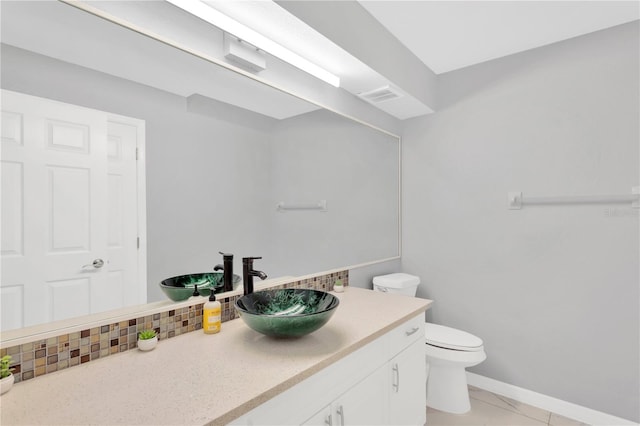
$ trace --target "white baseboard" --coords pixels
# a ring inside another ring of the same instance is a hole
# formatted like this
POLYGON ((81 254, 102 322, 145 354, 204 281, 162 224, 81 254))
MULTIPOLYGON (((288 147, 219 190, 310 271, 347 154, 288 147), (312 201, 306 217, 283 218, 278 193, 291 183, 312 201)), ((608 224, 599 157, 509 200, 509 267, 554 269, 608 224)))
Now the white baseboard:
POLYGON ((518 401, 533 406, 594 426, 638 426, 638 423, 601 412, 585 407, 535 392, 489 378, 472 373, 467 372, 467 376, 468 384, 518 401))

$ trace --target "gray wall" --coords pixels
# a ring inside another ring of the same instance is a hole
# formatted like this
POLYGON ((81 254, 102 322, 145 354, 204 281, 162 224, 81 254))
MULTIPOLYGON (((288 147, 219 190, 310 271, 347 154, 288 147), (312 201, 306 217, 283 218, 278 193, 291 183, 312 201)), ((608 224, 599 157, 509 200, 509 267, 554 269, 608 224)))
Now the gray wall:
POLYGON ((488 359, 471 371, 491 378, 634 421, 639 421, 639 366, 639 212, 628 205, 574 205, 526 206, 521 210, 507 210, 507 191, 519 190, 528 196, 627 194, 639 183, 639 22, 635 22, 440 76, 440 112, 407 122, 403 136, 404 228, 402 270, 422 276, 419 295, 435 300, 429 320, 472 332, 484 340, 488 359))
POLYGON ((327 199, 328 212, 302 211, 273 212, 273 248, 269 251, 276 256, 276 265, 286 266, 289 274, 298 275, 398 256, 399 188, 399 152, 398 139, 324 110, 319 110, 277 122, 272 135, 272 184, 273 204, 280 202, 315 202, 327 199))

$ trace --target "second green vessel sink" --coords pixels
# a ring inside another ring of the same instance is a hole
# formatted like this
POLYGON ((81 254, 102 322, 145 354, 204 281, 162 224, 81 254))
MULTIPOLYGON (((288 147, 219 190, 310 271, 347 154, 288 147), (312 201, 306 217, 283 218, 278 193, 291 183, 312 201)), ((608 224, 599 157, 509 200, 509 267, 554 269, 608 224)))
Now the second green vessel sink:
POLYGON ((332 294, 321 291, 309 289, 279 289, 261 291, 246 295, 238 299, 235 304, 236 309, 240 316, 249 327, 258 332, 272 337, 298 337, 314 332, 329 321, 339 304, 339 299, 332 294))
MULTIPOLYGON (((160 283, 160 287, 167 297, 174 301, 180 301, 188 299, 193 293, 196 285, 201 296, 209 296, 212 289, 216 294, 224 291, 223 272, 213 272, 209 273, 200 273, 183 275, 165 279, 160 283)), ((238 284, 242 280, 240 276, 233 274, 233 281, 234 289, 236 289, 238 284)))

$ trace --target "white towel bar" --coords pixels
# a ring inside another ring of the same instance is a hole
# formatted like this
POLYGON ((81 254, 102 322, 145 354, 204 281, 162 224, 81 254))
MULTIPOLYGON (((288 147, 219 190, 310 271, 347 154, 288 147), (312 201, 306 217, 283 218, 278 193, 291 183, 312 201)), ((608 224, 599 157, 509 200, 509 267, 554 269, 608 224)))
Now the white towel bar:
POLYGON ((322 200, 317 203, 290 203, 280 202, 276 205, 277 211, 283 212, 289 210, 315 210, 325 212, 327 211, 327 200, 322 200))
POLYGON ((558 196, 536 197, 524 197, 522 192, 513 191, 508 193, 508 209, 521 209, 524 204, 533 205, 566 204, 616 204, 631 203, 632 208, 640 208, 640 186, 632 187, 631 194, 621 195, 604 195, 582 196, 558 196))

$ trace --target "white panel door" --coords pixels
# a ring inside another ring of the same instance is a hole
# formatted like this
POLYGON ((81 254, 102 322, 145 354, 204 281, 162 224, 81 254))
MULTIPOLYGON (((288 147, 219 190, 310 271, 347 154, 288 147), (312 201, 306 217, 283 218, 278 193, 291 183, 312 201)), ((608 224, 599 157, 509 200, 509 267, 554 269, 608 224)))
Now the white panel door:
POLYGON ((109 263, 107 273, 108 285, 104 294, 100 295, 98 310, 107 310, 141 303, 136 292, 138 263, 137 252, 138 225, 136 174, 136 150, 138 139, 138 127, 132 124, 113 121, 109 121, 107 143, 108 174, 107 181, 108 216, 107 243, 109 263))
MULTIPOLYGON (((131 197, 125 189, 132 186, 134 215, 136 200, 135 141, 116 125, 113 137, 109 138, 107 114, 103 112, 3 90, 2 95, 2 304, 2 329, 7 330, 121 307, 131 301, 124 286, 127 273, 136 276, 137 259, 134 253, 132 262, 124 261, 125 251, 136 247, 137 221, 130 219, 131 197), (112 270, 110 255, 115 256, 112 270), (134 179, 128 183, 122 179, 134 179)), ((136 299, 138 294, 134 277, 132 293, 136 299)))

